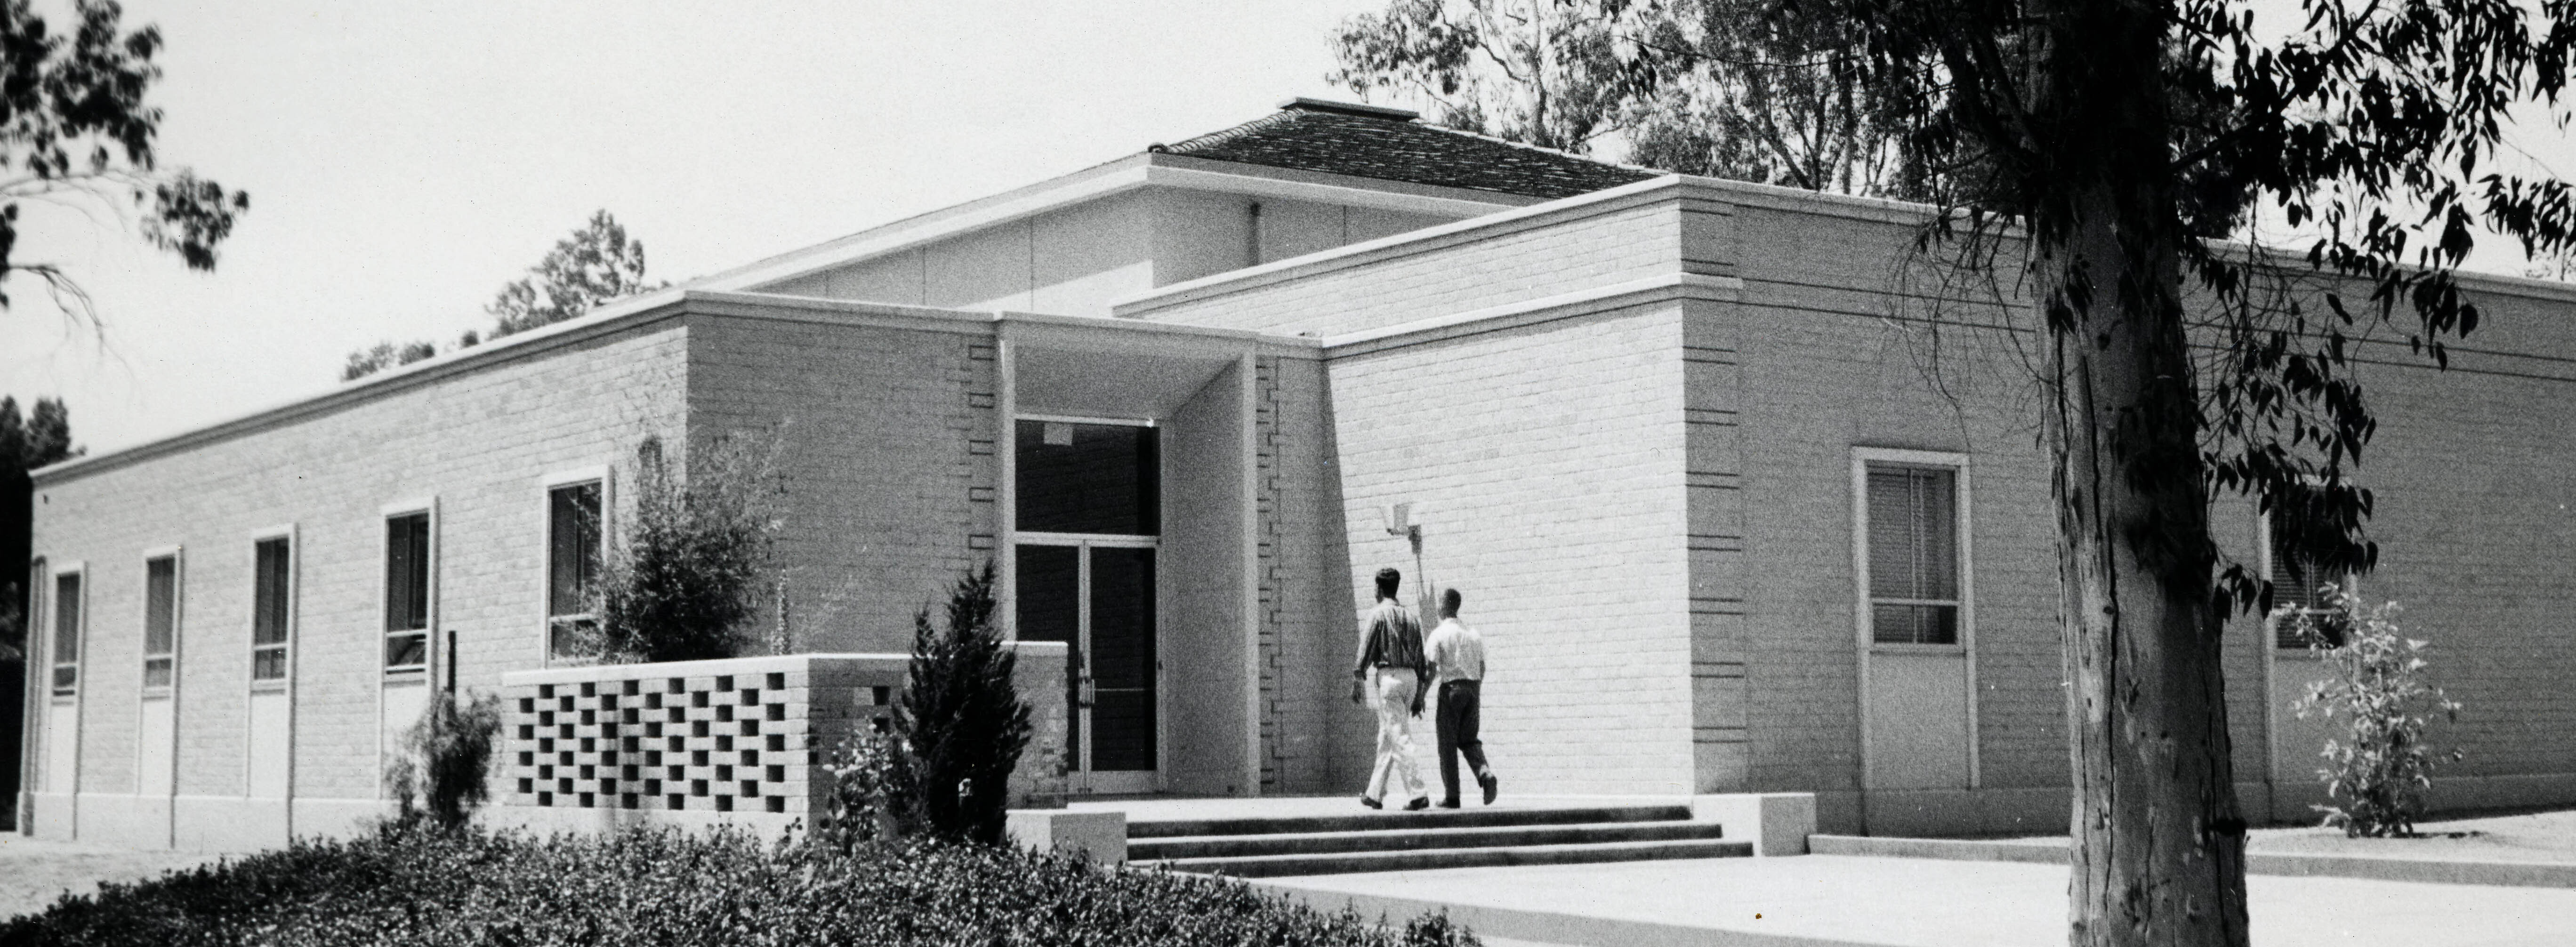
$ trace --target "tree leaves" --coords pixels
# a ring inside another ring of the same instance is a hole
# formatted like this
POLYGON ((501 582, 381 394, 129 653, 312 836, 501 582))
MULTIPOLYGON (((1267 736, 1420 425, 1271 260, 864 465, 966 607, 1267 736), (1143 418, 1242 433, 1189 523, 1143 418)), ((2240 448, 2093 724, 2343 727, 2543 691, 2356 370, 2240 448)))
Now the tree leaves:
POLYGON ((631 238, 608 211, 596 210, 584 226, 557 243, 526 276, 505 286, 486 309, 496 320, 491 339, 578 317, 604 302, 660 287, 644 282, 646 264, 643 244, 631 238))
MULTIPOLYGON (((8 172, 0 182, 0 277, 18 271, 38 276, 73 318, 92 318, 87 296, 69 276, 50 264, 25 264, 14 257, 22 201, 88 204, 110 216, 132 221, 147 244, 177 255, 192 269, 213 270, 218 250, 249 205, 248 196, 186 170, 161 171, 154 142, 163 113, 146 99, 162 72, 153 60, 163 41, 154 26, 123 32, 120 6, 110 0, 77 0, 73 8, 77 23, 69 37, 60 35, 23 0, 0 1, 0 165, 8 172)), ((0 308, 10 303, 0 292, 0 308)))

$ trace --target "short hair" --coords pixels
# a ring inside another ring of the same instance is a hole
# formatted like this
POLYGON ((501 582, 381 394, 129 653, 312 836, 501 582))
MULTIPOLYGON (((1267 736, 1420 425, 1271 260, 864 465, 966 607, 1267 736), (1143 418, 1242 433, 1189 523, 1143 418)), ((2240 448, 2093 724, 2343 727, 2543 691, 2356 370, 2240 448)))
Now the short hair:
POLYGON ((1454 617, 1460 609, 1463 599, 1461 594, 1456 588, 1452 587, 1444 590, 1441 600, 1442 612, 1444 616, 1454 617))
POLYGON ((1396 568, 1388 567, 1379 570, 1374 577, 1378 596, 1382 598, 1393 598, 1400 588, 1401 574, 1396 568))

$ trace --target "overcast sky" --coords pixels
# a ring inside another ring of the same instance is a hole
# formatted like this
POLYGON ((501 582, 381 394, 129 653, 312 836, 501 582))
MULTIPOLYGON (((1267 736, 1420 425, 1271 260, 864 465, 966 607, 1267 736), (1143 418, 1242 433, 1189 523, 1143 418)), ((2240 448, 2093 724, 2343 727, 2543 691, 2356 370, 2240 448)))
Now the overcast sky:
POLYGON ((105 342, 70 333, 31 280, 12 279, 0 318, 0 394, 67 397, 77 439, 94 452, 126 446, 334 387, 346 353, 384 339, 434 338, 442 346, 490 321, 481 306, 597 208, 609 209, 646 247, 652 278, 681 280, 1250 120, 1291 95, 1330 96, 1328 29, 1374 0, 795 2, 685 3, 190 3, 126 0, 128 24, 157 23, 165 35, 161 150, 166 165, 187 165, 253 197, 214 274, 193 273, 109 226, 58 214, 36 222, 18 244, 19 260, 64 262, 96 296, 105 342))
MULTIPOLYGON (((20 262, 62 262, 95 294, 102 333, 73 332, 29 279, 9 281, 10 308, 0 311, 0 395, 67 397, 77 440, 94 452, 116 449, 332 388, 346 353, 383 340, 434 339, 444 351, 462 331, 489 326, 481 307, 596 208, 612 211, 647 248, 651 278, 679 281, 1260 117, 1288 96, 1351 97, 1325 84, 1331 26, 1384 0, 1095 0, 1055 3, 992 0, 507 3, 126 2, 128 24, 158 23, 165 37, 161 154, 253 196, 215 274, 189 273, 173 257, 144 251, 117 222, 35 208, 16 251, 20 262)), ((2482 245, 2481 266, 2516 273, 2521 262, 2482 245)))

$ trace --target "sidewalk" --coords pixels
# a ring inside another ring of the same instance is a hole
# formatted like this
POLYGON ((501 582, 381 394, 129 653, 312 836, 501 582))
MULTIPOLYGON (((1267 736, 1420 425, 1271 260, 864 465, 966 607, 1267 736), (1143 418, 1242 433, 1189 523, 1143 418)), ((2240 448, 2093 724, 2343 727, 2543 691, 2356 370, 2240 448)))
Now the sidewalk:
MULTIPOLYGON (((2065 944, 2067 869, 2052 865, 1813 855, 1788 857, 1493 868, 1269 879, 1254 882, 1333 909, 1351 903, 1363 913, 1403 916, 1443 907, 1482 936, 1539 943, 1612 947, 1891 945, 1913 947, 2065 944)), ((2407 947, 2492 947, 2576 943, 2576 891, 2397 882, 2340 878, 2255 876, 2248 879, 2252 938, 2267 947, 2342 947, 2385 944, 2407 947)))
POLYGON ((102 881, 129 883, 157 877, 165 872, 208 864, 226 856, 212 853, 134 850, 87 843, 42 841, 14 833, 0 833, 0 919, 43 910, 66 893, 83 894, 94 892, 102 881))

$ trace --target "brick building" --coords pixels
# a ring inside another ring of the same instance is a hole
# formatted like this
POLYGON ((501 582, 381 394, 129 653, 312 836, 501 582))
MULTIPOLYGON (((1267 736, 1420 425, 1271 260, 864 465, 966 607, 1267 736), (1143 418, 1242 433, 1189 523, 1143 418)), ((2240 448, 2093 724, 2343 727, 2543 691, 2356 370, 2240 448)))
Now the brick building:
MULTIPOLYGON (((778 544, 798 652, 900 651, 914 611, 966 568, 996 563, 1015 635, 1072 645, 1073 791, 1235 795, 1355 794, 1369 760, 1371 718, 1346 700, 1354 614, 1378 566, 1418 569, 1388 512, 1406 504, 1432 584, 1460 587, 1491 651, 1486 740, 1513 793, 1817 792, 1823 829, 1882 833, 2059 831, 2068 805, 2047 472, 2009 319, 1992 304, 1916 296, 1907 253, 1923 207, 1625 169, 1428 127, 1393 110, 1300 101, 1252 123, 781 256, 203 429, 36 474, 37 621, 23 810, 34 833, 185 847, 248 845, 343 829, 381 811, 386 748, 450 672, 468 689, 557 662, 554 630, 581 619, 567 577, 602 535, 565 511, 603 508, 611 538, 639 445, 651 437, 681 454, 723 436, 775 437, 790 508, 778 544)), ((2576 546, 2576 423, 2548 409, 2576 395, 2576 293, 2551 283, 2473 278, 2488 322, 2439 373, 2395 346, 2363 342, 2363 373, 2384 422, 2366 467, 2384 559, 2364 591, 2405 601, 2464 717, 2437 738, 2467 751, 2435 793, 2447 807, 2576 802, 2576 659, 2549 643, 2576 595, 2561 549, 2576 546)), ((2227 670, 2241 793, 2250 812, 2297 819, 2313 797, 2317 728, 2286 711, 2316 661, 2248 620, 2229 631, 2227 670)), ((2215 519, 2233 555, 2273 568, 2260 518, 2231 500, 2215 519)))

